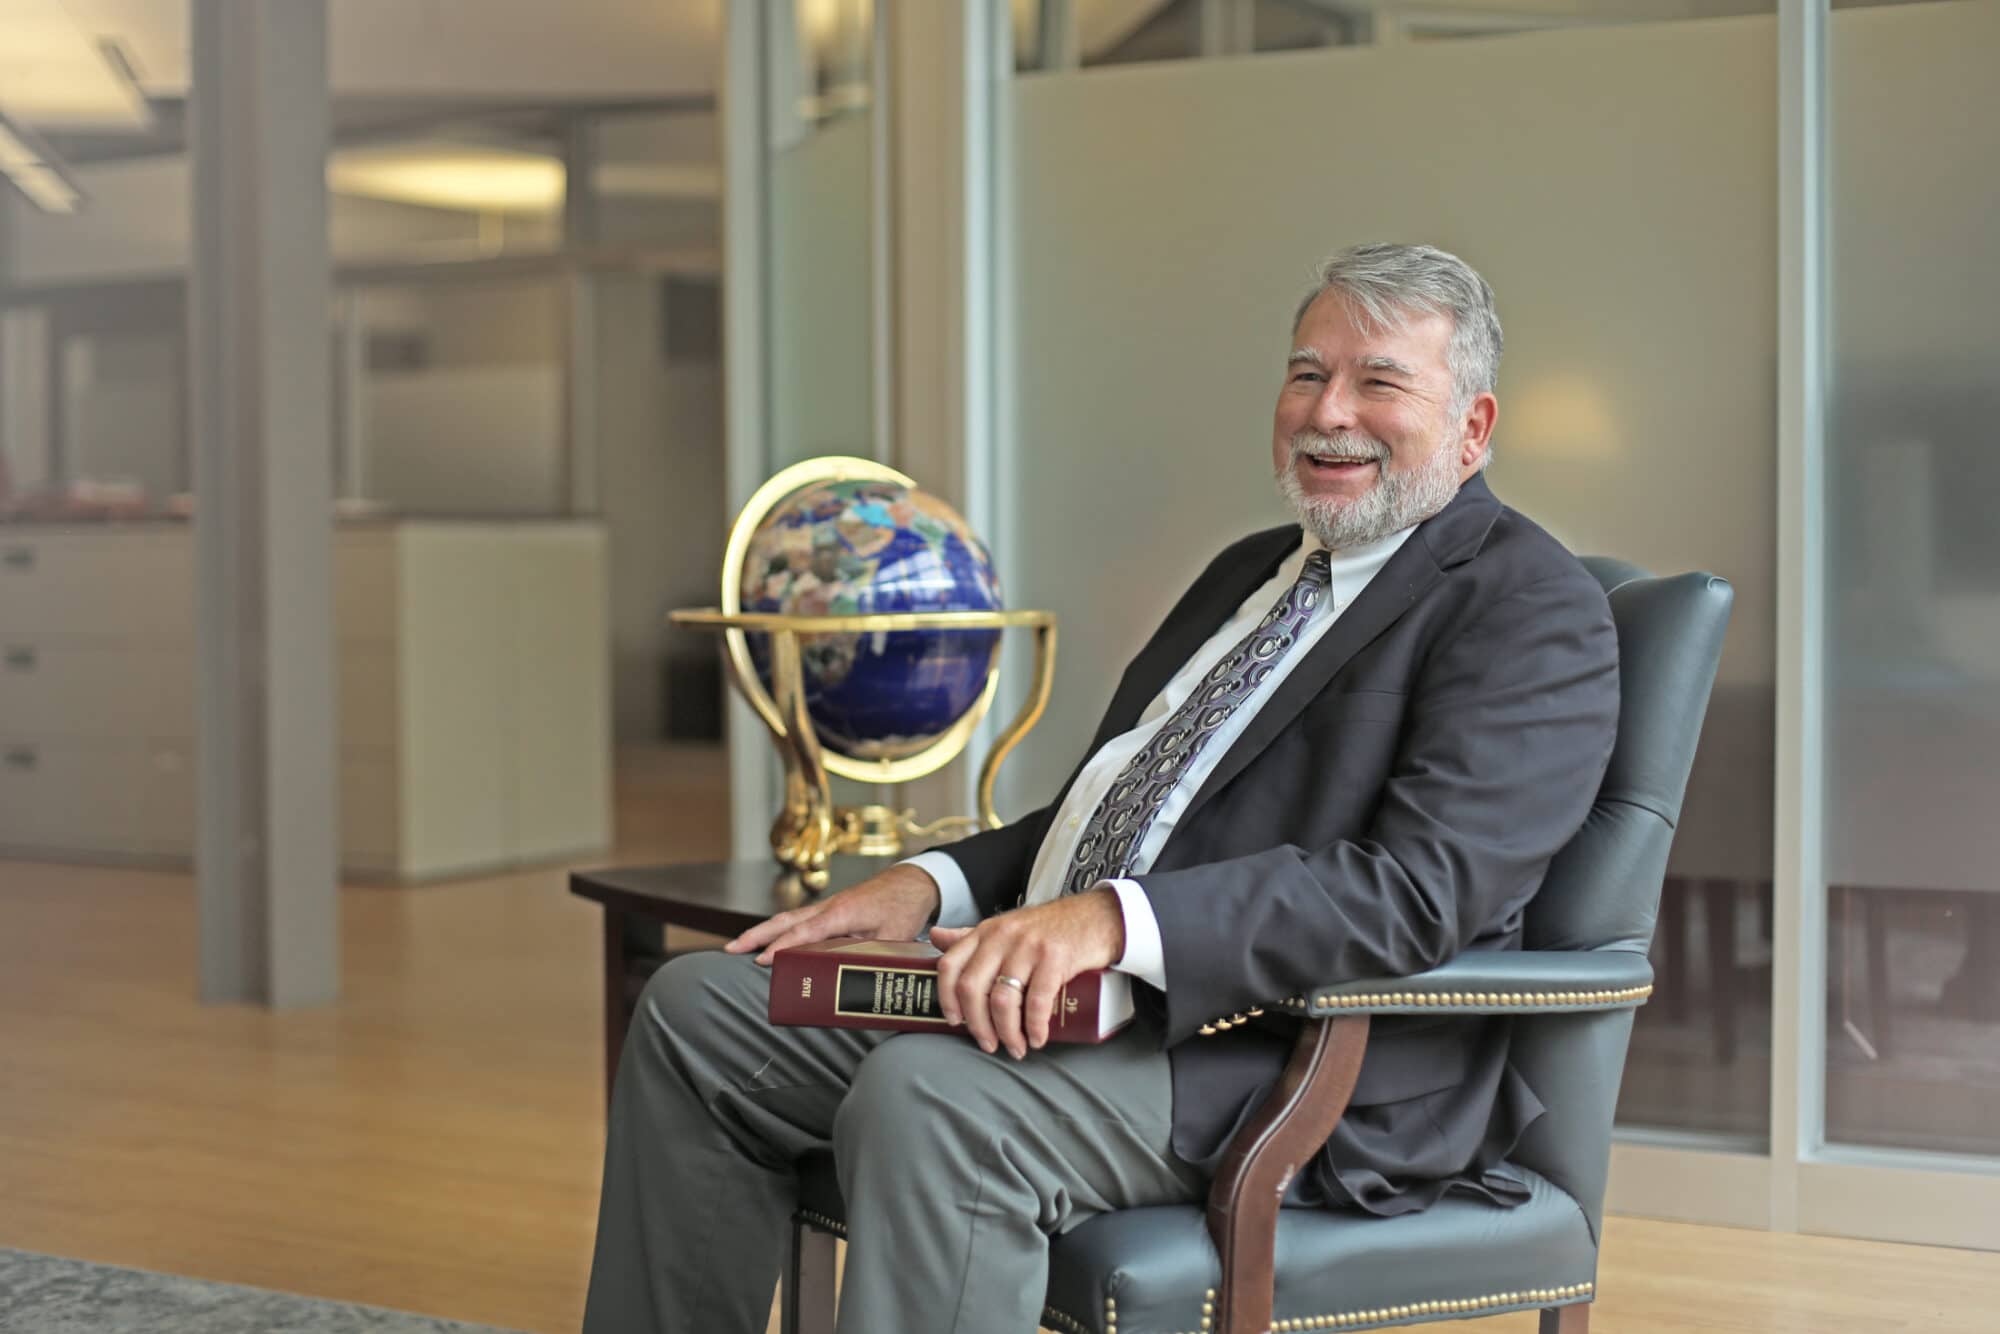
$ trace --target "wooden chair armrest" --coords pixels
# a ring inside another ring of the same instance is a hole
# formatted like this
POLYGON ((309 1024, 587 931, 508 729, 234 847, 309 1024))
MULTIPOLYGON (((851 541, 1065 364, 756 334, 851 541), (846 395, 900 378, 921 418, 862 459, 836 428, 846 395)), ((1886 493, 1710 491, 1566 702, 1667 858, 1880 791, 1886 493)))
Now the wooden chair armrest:
POLYGON ((1275 1235, 1282 1198, 1291 1181, 1331 1135, 1351 1098, 1368 1038, 1370 1019, 1364 1013, 1310 1020, 1302 1027, 1287 1066, 1261 1108, 1230 1142, 1209 1193, 1206 1222, 1221 1259, 1222 1274, 1212 1328, 1219 1334, 1265 1334, 1272 1326, 1275 1273, 1275 1235))

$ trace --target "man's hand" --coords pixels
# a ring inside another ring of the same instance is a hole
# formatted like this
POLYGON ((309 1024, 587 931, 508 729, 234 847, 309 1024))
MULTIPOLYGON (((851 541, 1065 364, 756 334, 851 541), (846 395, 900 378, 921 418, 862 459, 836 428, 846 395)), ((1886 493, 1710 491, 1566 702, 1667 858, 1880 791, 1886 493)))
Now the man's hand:
POLYGON ((917 867, 897 864, 849 888, 808 905, 776 915, 740 934, 723 946, 727 952, 740 954, 759 949, 755 962, 768 966, 777 951, 840 936, 903 941, 916 939, 940 904, 940 890, 930 875, 917 867))
POLYGON ((1052 1013, 1062 986, 1084 970, 1109 967, 1122 958, 1125 948, 1123 911, 1115 891, 1105 887, 992 917, 971 928, 933 928, 930 939, 945 951, 939 967, 939 999, 948 1020, 962 1021, 988 1054, 1003 1044, 1016 1060, 1047 1044, 1052 1013), (1016 978, 1023 987, 997 981, 1001 976, 1016 978))

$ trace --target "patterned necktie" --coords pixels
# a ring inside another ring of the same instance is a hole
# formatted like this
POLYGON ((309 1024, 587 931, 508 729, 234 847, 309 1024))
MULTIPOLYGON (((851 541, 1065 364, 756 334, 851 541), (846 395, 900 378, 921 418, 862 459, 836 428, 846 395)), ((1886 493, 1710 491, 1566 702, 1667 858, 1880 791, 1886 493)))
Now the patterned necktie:
POLYGON ((1294 645, 1330 583, 1330 556, 1322 549, 1310 553, 1297 580, 1270 610, 1259 625, 1225 656, 1120 772, 1092 814, 1076 846, 1062 890, 1065 894, 1085 892, 1104 879, 1125 876, 1142 838, 1189 763, 1242 703, 1250 698, 1294 645))

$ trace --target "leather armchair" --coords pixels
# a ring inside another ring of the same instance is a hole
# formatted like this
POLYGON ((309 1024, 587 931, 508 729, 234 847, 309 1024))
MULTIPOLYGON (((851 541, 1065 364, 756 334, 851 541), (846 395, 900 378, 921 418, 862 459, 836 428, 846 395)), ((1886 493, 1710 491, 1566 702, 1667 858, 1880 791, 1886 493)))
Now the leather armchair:
MULTIPOLYGON (((1522 952, 1460 958, 1416 977, 1330 984, 1270 1005, 1304 1018, 1290 1063, 1263 1107, 1232 1143, 1203 1208, 1193 1205, 1136 1209, 1098 1216, 1052 1242, 1044 1324, 1065 1334, 1260 1334, 1264 1331, 1363 1329, 1540 1309, 1542 1334, 1585 1334, 1593 1297, 1614 1110, 1635 1008, 1652 992, 1649 949, 1671 842, 1734 595, 1726 581, 1700 573, 1657 579, 1619 560, 1585 558, 1609 594, 1621 648, 1621 724, 1610 766, 1587 821, 1556 859, 1528 911, 1522 952), (1532 1196, 1513 1210, 1454 1195, 1419 1213, 1385 1219, 1350 1211, 1279 1209, 1285 1186, 1330 1134, 1350 1098, 1373 1014, 1443 1013, 1514 1015, 1512 1058, 1548 1109, 1517 1146, 1513 1161, 1527 1172, 1532 1196)), ((786 1334, 818 1334, 832 1329, 833 1237, 844 1232, 838 1184, 829 1158, 802 1163, 802 1188, 782 1309, 786 1334)))

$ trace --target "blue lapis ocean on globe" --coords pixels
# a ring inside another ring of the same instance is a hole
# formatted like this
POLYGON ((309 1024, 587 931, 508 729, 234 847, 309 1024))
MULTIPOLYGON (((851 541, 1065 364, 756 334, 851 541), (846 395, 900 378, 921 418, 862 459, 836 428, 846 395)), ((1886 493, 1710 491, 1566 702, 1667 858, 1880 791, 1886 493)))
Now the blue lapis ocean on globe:
MULTIPOLYGON (((774 506, 750 541, 740 576, 741 607, 747 611, 811 615, 1002 609, 1002 600, 989 554, 957 513, 931 495, 890 482, 853 480, 809 484, 774 506)), ((823 747, 862 761, 903 758, 927 747, 973 706, 986 685, 998 631, 902 631, 890 633, 801 636, 801 655, 808 709, 823 747)), ((768 636, 747 635, 759 676, 770 686, 768 636)))

